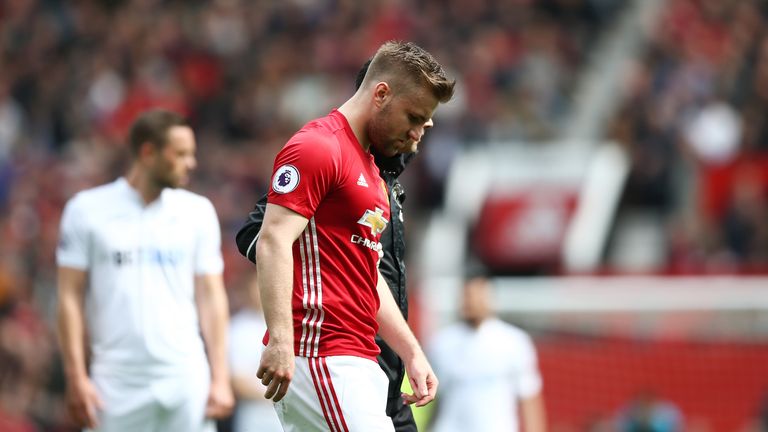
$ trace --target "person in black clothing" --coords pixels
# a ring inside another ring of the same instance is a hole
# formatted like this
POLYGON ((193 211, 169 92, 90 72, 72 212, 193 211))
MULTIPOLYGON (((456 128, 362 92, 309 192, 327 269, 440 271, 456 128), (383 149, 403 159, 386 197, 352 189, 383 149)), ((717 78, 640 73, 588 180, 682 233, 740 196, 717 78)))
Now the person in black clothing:
MULTIPOLYGON (((405 199, 405 191, 397 179, 416 153, 401 154, 391 157, 385 157, 375 153, 375 149, 372 146, 376 164, 379 168, 380 175, 387 185, 390 194, 391 220, 381 237, 383 255, 379 267, 404 317, 408 319, 408 302, 406 290, 405 247, 402 203, 405 199)), ((405 374, 403 362, 396 354, 378 335, 376 341, 381 350, 378 360, 379 364, 389 379, 388 396, 386 414, 392 419, 396 432, 411 432, 417 429, 410 406, 404 403, 400 389, 405 374)), ((256 204, 236 236, 237 249, 249 260, 255 263, 255 245, 261 226, 268 197, 264 195, 256 204)), ((357 75, 355 86, 358 88, 362 82, 371 60, 367 61, 357 75)))

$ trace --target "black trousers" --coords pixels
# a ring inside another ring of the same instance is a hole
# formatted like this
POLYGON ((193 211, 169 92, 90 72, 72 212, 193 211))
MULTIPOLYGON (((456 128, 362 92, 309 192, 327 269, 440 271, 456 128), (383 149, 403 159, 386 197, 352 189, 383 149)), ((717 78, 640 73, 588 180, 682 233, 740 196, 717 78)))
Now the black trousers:
POLYGON ((397 397, 388 399, 387 404, 386 412, 389 417, 392 418, 393 424, 396 432, 417 432, 418 430, 412 412, 410 405, 403 404, 403 398, 399 396, 397 397))

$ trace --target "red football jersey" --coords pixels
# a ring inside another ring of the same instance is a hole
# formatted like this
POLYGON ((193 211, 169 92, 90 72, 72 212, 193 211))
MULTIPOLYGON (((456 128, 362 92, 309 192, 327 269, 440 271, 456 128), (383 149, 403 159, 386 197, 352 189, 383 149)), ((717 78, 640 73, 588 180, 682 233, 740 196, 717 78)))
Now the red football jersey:
POLYGON ((268 202, 288 208, 309 219, 308 225, 293 247, 294 272, 292 301, 295 351, 297 356, 312 357, 335 355, 354 355, 374 360, 380 351, 374 340, 378 327, 376 316, 379 306, 377 290, 377 267, 381 252, 380 237, 389 220, 389 206, 387 189, 371 154, 362 149, 346 118, 335 109, 327 116, 308 123, 290 139, 276 157, 268 202))

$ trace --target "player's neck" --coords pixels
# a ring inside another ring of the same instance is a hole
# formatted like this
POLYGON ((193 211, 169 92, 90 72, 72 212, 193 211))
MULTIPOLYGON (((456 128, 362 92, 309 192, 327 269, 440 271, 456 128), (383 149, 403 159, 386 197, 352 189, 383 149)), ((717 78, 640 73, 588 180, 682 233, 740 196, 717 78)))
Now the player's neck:
POLYGON ((464 322, 473 329, 476 330, 480 328, 483 324, 493 318, 493 314, 483 313, 485 314, 479 314, 471 316, 464 316, 463 319, 464 322))
POLYGON ((464 322, 471 328, 475 330, 479 329, 485 320, 485 318, 481 318, 479 317, 477 318, 464 318, 464 322))
POLYGON ((358 95, 356 94, 341 106, 338 110, 347 120, 354 134, 363 150, 367 153, 370 149, 370 142, 368 141, 365 127, 367 123, 368 119, 366 112, 358 99, 358 95))
POLYGON ((146 206, 158 198, 164 189, 151 180, 148 174, 138 166, 134 165, 129 171, 126 177, 127 182, 137 191, 142 198, 146 206))

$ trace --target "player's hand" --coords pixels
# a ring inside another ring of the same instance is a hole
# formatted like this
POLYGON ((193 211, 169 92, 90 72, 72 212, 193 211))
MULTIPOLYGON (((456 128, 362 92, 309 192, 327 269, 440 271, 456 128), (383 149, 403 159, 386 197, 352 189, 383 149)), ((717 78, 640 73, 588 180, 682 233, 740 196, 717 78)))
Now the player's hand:
POLYGON ((406 371, 414 394, 403 393, 402 396, 406 404, 414 404, 418 407, 424 406, 434 400, 438 386, 438 380, 429 363, 423 353, 419 353, 418 355, 406 362, 406 371))
POLYGON ((285 395, 287 391, 294 374, 295 366, 295 357, 292 344, 277 344, 270 340, 262 354, 260 365, 256 375, 267 388, 263 396, 267 399, 271 399, 275 402, 280 401, 285 395))
POLYGON ((224 418, 230 414, 234 406, 234 396, 229 382, 225 380, 214 380, 211 383, 205 414, 207 418, 218 419, 224 418))
POLYGON ((68 383, 66 396, 68 409, 75 423, 80 427, 93 429, 98 427, 98 411, 103 409, 103 403, 95 387, 92 382, 87 376, 83 378, 75 379, 68 383))

